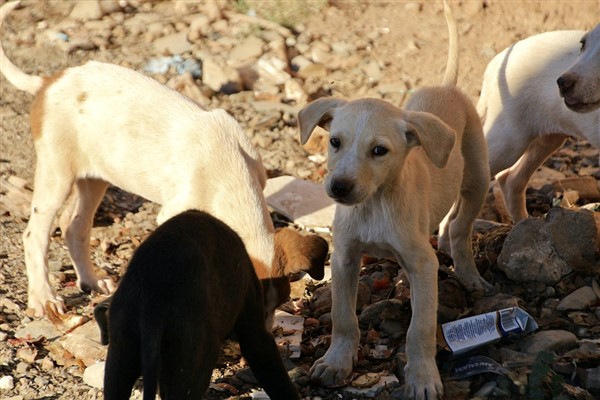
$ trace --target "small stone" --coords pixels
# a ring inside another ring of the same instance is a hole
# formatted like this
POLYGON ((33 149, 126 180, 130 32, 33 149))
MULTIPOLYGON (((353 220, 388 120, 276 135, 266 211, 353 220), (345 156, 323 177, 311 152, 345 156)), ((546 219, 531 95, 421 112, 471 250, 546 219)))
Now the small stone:
POLYGON ((370 387, 376 384, 381 378, 380 374, 378 373, 367 373, 360 376, 351 382, 351 386, 358 388, 363 388, 370 387))
POLYGON ((104 380, 105 362, 101 361, 91 365, 86 368, 83 374, 83 381, 88 385, 95 388, 103 389, 104 385, 104 380))
POLYGON ((23 362, 19 362, 16 367, 16 372, 18 375, 22 375, 26 373, 29 370, 30 366, 28 363, 21 361, 23 362))
POLYGON ((14 387, 14 378, 9 375, 5 375, 0 378, 0 390, 12 390, 14 387))
POLYGON ((568 295, 558 304, 557 309, 561 311, 570 310, 584 310, 598 300, 598 297, 592 288, 588 286, 584 286, 574 291, 568 295))
POLYGON ((401 319, 404 313, 404 305, 401 301, 394 299, 385 300, 366 306, 360 314, 359 321, 363 326, 374 326, 378 325, 385 320, 397 320, 401 319))
POLYGON ((543 351, 555 351, 571 349, 577 345, 577 337, 571 332, 560 330, 550 330, 539 332, 532 336, 524 340, 521 344, 521 350, 529 354, 536 354, 543 351))
POLYGON ((584 369, 578 373, 578 374, 582 382, 582 386, 591 393, 600 394, 600 366, 594 368, 584 369))
POLYGON ((89 20, 97 20, 101 19, 104 14, 102 9, 98 0, 89 0, 76 2, 70 14, 70 17, 76 20, 86 21, 89 20))
POLYGON ((184 53, 192 50, 192 45, 187 39, 187 32, 178 32, 165 36, 154 41, 154 47, 155 53, 161 55, 165 54, 176 55, 184 53))

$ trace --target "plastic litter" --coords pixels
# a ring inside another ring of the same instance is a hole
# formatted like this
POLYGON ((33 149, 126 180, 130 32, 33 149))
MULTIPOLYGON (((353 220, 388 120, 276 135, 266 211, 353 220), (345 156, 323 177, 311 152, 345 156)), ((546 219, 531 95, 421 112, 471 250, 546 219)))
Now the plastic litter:
POLYGON ((184 60, 179 54, 174 56, 166 57, 151 58, 144 67, 144 71, 153 74, 164 74, 172 67, 174 67, 178 74, 182 75, 188 71, 195 79, 201 77, 202 71, 200 64, 195 59, 188 59, 184 60))

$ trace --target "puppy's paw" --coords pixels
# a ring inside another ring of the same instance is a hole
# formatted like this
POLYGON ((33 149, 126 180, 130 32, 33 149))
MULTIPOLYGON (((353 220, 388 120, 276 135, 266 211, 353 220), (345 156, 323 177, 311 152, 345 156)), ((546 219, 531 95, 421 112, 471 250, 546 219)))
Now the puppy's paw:
POLYGON ((435 400, 443 398, 443 387, 438 370, 434 362, 429 362, 417 363, 413 368, 409 362, 405 368, 405 377, 404 396, 406 399, 417 400, 435 400))
POLYGON ((495 293, 495 288, 490 284, 482 277, 478 274, 474 275, 470 274, 466 276, 458 276, 459 280, 465 289, 471 292, 478 292, 482 293, 487 296, 491 295, 495 293))
POLYGON ((50 293, 48 294, 40 294, 34 295, 30 294, 28 302, 28 306, 26 314, 38 318, 44 317, 47 313, 51 313, 55 315, 65 315, 65 309, 64 300, 60 296, 50 293))
POLYGON ((311 378, 313 381, 321 385, 334 388, 344 386, 350 381, 350 375, 352 371, 352 368, 341 368, 327 363, 321 358, 314 363, 310 370, 311 378))
POLYGON ((352 372, 353 361, 356 353, 356 346, 352 346, 348 348, 344 348, 344 346, 336 346, 332 343, 325 355, 314 363, 310 370, 311 379, 316 382, 324 386, 331 387, 338 387, 346 385, 349 381, 349 377, 352 372))
POLYGON ((116 288, 114 281, 108 277, 104 278, 93 277, 93 279, 85 279, 87 280, 80 279, 76 282, 79 289, 85 292, 89 292, 94 291, 103 294, 109 294, 113 292, 116 288))

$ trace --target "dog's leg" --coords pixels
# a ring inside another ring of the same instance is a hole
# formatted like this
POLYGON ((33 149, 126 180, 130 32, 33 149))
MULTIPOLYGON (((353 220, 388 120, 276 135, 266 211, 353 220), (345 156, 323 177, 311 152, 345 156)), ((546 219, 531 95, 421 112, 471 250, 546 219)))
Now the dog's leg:
MULTIPOLYGON (((221 345, 220 340, 216 332, 207 333, 206 330, 193 329, 177 331, 172 330, 163 336, 167 338, 177 338, 166 345, 164 339, 160 345, 160 356, 155 359, 151 354, 143 354, 144 360, 143 374, 145 385, 147 380, 153 386, 156 381, 154 377, 158 372, 158 386, 161 398, 165 400, 190 399, 201 399, 208 389, 213 370, 218 361, 221 345), (151 363, 160 361, 160 367, 154 369, 151 363)), ((151 352, 158 343, 147 341, 141 345, 145 352, 151 352)), ((202 316, 196 315, 199 324, 204 323, 202 316)), ((146 398, 145 395, 144 400, 153 400, 154 396, 146 398)), ((146 385, 143 390, 146 392, 146 385)), ((152 388, 148 388, 149 393, 152 388)))
POLYGON ((72 215, 69 225, 65 234, 65 238, 69 253, 77 274, 77 283, 79 288, 84 291, 88 292, 93 290, 102 293, 109 293, 115 290, 114 282, 110 278, 102 279, 98 278, 91 262, 89 241, 90 243, 90 234, 93 223, 94 214, 109 184, 105 181, 90 179, 85 180, 80 180, 76 182, 78 203, 76 211, 72 215))
POLYGON ((139 343, 134 340, 127 339, 129 336, 113 329, 110 334, 111 338, 106 359, 104 381, 104 400, 127 400, 130 398, 132 389, 134 385, 141 373, 140 364, 140 356, 139 343))
POLYGON ((485 142, 479 121, 474 114, 470 123, 464 131, 462 142, 462 151, 464 159, 464 165, 459 196, 452 208, 447 232, 452 256, 457 276, 466 289, 472 291, 484 291, 488 293, 493 292, 493 287, 481 277, 475 265, 472 248, 472 233, 473 223, 482 209, 488 189, 490 178, 485 142))
POLYGON ((248 362, 254 374, 271 399, 276 400, 290 400, 299 399, 297 391, 286 372, 273 337, 266 329, 262 319, 264 308, 257 300, 261 300, 258 294, 246 299, 246 303, 235 324, 234 331, 239 343, 242 354, 248 362))
MULTIPOLYGON (((23 234, 23 240, 28 282, 28 309, 32 310, 37 318, 44 315, 46 305, 55 313, 64 313, 64 303, 61 297, 56 295, 52 289, 49 282, 47 257, 49 242, 49 238, 55 216, 69 194, 73 183, 68 174, 62 175, 55 170, 47 167, 53 164, 54 160, 44 160, 38 151, 38 159, 35 176, 35 187, 31 207, 31 215, 26 229, 23 234)), ((54 165, 59 170, 68 170, 68 168, 62 168, 58 165, 54 165)))
POLYGON ((334 235, 334 246, 335 250, 331 257, 332 273, 332 321, 333 325, 331 345, 324 356, 315 362, 310 371, 312 379, 327 386, 340 386, 344 384, 352 371, 353 363, 356 359, 360 336, 356 311, 356 304, 361 255, 355 246, 340 241, 340 234, 337 241, 334 235))
POLYGON ((436 256, 426 237, 419 241, 417 237, 405 247, 406 251, 396 256, 406 268, 407 274, 410 284, 412 315, 410 324, 407 334, 407 343, 406 350, 407 364, 405 368, 405 389, 409 398, 413 399, 434 400, 442 397, 443 389, 438 369, 435 361, 437 308, 438 302, 437 277, 438 264, 436 256))
POLYGON ((469 291, 483 291, 486 293, 492 293, 495 289, 479 274, 474 261, 472 247, 472 234, 473 222, 481 210, 481 204, 479 200, 483 196, 479 196, 474 193, 461 193, 461 198, 457 203, 457 207, 458 211, 455 218, 449 223, 449 236, 451 251, 451 255, 454 262, 455 270, 457 276, 462 285, 469 291))
POLYGON ((528 182, 538 167, 554 152, 563 145, 568 136, 562 135, 544 135, 531 143, 522 156, 514 165, 496 176, 502 192, 509 214, 515 223, 528 217, 526 206, 525 194, 528 182))

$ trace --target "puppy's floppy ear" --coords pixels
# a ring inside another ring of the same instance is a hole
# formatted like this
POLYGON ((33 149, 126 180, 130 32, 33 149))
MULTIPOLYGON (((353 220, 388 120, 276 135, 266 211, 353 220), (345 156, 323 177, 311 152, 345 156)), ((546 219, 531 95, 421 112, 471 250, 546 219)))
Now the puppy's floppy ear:
POLYGON ((449 156, 454 146, 456 138, 456 134, 454 130, 435 115, 425 112, 409 111, 405 111, 404 119, 406 120, 408 129, 406 132, 407 142, 410 147, 419 145, 423 147, 424 151, 435 167, 440 168, 444 168, 448 161, 449 156))
POLYGON ((302 109, 298 114, 298 122, 300 130, 301 143, 306 144, 312 132, 317 125, 329 131, 329 124, 333 117, 333 111, 337 108, 347 103, 346 100, 329 97, 326 97, 315 100, 302 109))
POLYGON ((287 228, 276 230, 275 238, 276 266, 277 270, 273 276, 282 275, 286 276, 303 271, 307 272, 314 280, 321 280, 324 276, 324 266, 328 252, 328 244, 326 240, 316 235, 303 236, 297 231, 287 228))

